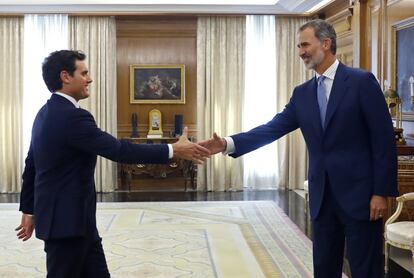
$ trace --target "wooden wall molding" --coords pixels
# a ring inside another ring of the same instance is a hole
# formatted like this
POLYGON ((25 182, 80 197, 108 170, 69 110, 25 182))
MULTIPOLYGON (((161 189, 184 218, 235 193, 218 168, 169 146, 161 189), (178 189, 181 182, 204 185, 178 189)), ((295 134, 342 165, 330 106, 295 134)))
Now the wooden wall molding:
POLYGON ((350 1, 344 0, 338 0, 331 2, 331 3, 319 11, 318 10, 318 15, 320 18, 324 18, 326 19, 330 18, 334 16, 340 12, 350 7, 350 1))
POLYGON ((357 0, 353 2, 352 10, 353 12, 352 22, 353 38, 353 66, 366 69, 367 70, 371 70, 371 38, 370 34, 371 26, 371 17, 370 13, 372 2, 371 0, 357 0))
POLYGON ((140 30, 139 32, 132 30, 127 30, 129 31, 124 30, 116 36, 119 38, 155 38, 160 37, 167 38, 192 37, 196 37, 196 33, 195 35, 193 31, 183 30, 185 31, 176 30, 172 31, 158 30, 158 31, 154 33, 154 31, 150 30, 140 30))
POLYGON ((388 0, 387 2, 387 6, 392 6, 401 2, 405 0, 388 0))
POLYGON ((167 37, 171 38, 178 37, 194 37, 197 33, 197 27, 195 23, 198 19, 195 17, 186 17, 182 18, 176 17, 162 17, 162 18, 154 16, 155 17, 140 17, 132 18, 126 17, 124 20, 123 17, 117 17, 117 37, 123 38, 124 37, 167 37))
POLYGON ((327 16, 328 15, 330 16, 325 19, 334 26, 337 36, 337 52, 336 56, 341 62, 349 66, 353 66, 353 41, 354 37, 353 22, 353 17, 352 10, 348 3, 344 3, 347 1, 335 1, 332 5, 328 6, 325 11, 327 16))
MULTIPOLYGON (((346 8, 326 19, 329 22, 333 24, 339 24, 343 25, 343 29, 346 30, 351 30, 352 24, 352 12, 350 8, 346 8)), ((336 30, 337 32, 339 31, 337 30, 336 30)))
POLYGON ((327 21, 331 23, 334 27, 337 34, 337 40, 339 40, 339 45, 347 45, 352 43, 353 30, 352 29, 352 13, 348 10, 350 9, 346 9, 336 16, 332 18, 327 19, 327 21))

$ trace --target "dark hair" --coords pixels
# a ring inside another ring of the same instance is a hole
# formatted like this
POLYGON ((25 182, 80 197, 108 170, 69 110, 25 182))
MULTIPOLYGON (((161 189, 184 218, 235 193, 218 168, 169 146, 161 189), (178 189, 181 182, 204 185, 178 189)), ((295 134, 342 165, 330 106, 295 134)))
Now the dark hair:
POLYGON ((86 56, 85 54, 79 51, 71 50, 60 50, 58 51, 52 52, 49 56, 45 58, 42 64, 42 73, 43 79, 47 87, 50 92, 54 92, 62 88, 63 84, 59 74, 63 71, 67 71, 72 77, 76 69, 76 61, 78 60, 82 61, 85 60, 86 56))
POLYGON ((322 42, 323 40, 327 38, 331 39, 331 51, 335 56, 337 47, 336 42, 336 33, 332 25, 327 22, 324 20, 319 19, 315 19, 306 23, 299 28, 299 32, 303 31, 308 28, 312 28, 314 30, 315 36, 318 40, 322 42))

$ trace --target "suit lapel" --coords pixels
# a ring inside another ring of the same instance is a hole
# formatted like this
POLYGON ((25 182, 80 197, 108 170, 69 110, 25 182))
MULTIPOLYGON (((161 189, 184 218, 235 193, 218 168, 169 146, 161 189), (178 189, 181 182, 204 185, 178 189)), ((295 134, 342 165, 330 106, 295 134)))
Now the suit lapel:
POLYGON ((326 115, 325 120, 325 131, 328 126, 339 104, 346 92, 348 88, 346 81, 348 77, 348 75, 346 71, 346 67, 342 64, 340 63, 337 69, 329 98, 326 115))

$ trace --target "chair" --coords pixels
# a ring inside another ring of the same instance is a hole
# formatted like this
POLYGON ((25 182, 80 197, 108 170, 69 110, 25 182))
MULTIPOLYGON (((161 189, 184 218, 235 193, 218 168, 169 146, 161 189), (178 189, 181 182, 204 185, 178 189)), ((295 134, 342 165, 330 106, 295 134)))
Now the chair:
POLYGON ((404 249, 411 250, 412 254, 413 272, 413 278, 414 276, 414 221, 405 221, 395 222, 401 213, 405 202, 414 200, 414 192, 410 192, 412 193, 407 193, 401 196, 397 197, 397 208, 394 214, 386 221, 384 229, 384 242, 385 264, 385 273, 388 273, 389 246, 390 245, 395 247, 404 249))
POLYGON ((307 213, 308 207, 308 203, 309 199, 308 201, 309 196, 308 198, 309 187, 308 180, 305 180, 304 183, 303 187, 305 194, 304 198, 305 200, 305 205, 304 212, 306 216, 307 213))

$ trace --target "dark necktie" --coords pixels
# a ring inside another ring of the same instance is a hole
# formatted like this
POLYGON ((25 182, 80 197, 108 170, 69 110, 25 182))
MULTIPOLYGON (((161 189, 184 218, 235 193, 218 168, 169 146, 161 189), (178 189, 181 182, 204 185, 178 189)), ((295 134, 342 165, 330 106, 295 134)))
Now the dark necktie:
POLYGON ((324 130, 325 124, 325 119, 327 107, 328 100, 327 100, 325 84, 324 83, 325 76, 321 76, 318 78, 317 95, 318 102, 320 113, 320 115, 322 127, 324 130))

